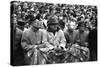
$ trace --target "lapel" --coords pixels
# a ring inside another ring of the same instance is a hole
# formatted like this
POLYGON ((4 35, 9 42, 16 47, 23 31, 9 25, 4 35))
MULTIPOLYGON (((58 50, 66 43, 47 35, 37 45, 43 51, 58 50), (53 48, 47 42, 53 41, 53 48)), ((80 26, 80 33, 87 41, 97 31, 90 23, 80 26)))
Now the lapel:
POLYGON ((58 32, 55 33, 55 35, 51 32, 49 32, 49 36, 51 41, 52 41, 53 44, 58 36, 58 32))

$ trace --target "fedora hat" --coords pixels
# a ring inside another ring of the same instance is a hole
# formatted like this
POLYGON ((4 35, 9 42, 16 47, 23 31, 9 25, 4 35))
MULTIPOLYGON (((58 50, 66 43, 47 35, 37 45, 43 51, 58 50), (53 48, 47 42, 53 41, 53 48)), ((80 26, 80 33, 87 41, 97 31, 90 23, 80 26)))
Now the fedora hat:
POLYGON ((47 25, 57 25, 58 23, 58 22, 57 18, 53 17, 50 17, 48 20, 47 25))

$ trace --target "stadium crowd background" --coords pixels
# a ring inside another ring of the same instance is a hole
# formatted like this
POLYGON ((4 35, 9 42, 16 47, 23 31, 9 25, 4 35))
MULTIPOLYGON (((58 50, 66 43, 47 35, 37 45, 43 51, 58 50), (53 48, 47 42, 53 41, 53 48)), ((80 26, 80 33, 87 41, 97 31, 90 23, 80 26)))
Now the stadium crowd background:
POLYGON ((19 19, 23 19, 21 20, 24 21, 26 26, 31 24, 31 21, 35 19, 36 18, 40 20, 41 21, 45 19, 46 20, 48 20, 49 17, 56 16, 57 19, 59 20, 63 20, 64 22, 64 23, 68 24, 66 23, 75 22, 76 24, 76 25, 80 23, 82 21, 84 21, 85 25, 85 27, 89 29, 90 30, 94 28, 96 25, 97 27, 97 8, 96 6, 86 5, 77 5, 61 4, 46 3, 34 2, 29 2, 25 1, 27 2, 16 1, 12 1, 11 4, 11 16, 12 20, 11 18, 12 23, 17 23, 19 19))

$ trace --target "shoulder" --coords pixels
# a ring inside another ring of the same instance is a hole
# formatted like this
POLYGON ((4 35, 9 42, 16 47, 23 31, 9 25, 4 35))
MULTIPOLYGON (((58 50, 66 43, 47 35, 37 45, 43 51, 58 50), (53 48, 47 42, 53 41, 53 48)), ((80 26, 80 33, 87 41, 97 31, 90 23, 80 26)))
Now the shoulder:
POLYGON ((68 35, 68 30, 64 31, 64 34, 67 35, 68 35))
POLYGON ((88 36, 89 34, 89 32, 85 31, 84 30, 84 35, 88 36))
POLYGON ((16 33, 18 34, 22 34, 23 32, 21 29, 17 28, 16 29, 16 33))
POLYGON ((26 36, 30 35, 31 31, 31 28, 28 29, 23 32, 23 35, 26 36))
POLYGON ((76 34, 79 34, 79 30, 74 30, 75 35, 76 34))
POLYGON ((39 29, 39 32, 43 32, 41 33, 48 32, 44 29, 39 29))
POLYGON ((59 32, 63 33, 64 32, 60 29, 59 28, 59 32))
POLYGON ((58 33, 65 33, 60 29, 59 28, 58 33))
POLYGON ((26 30, 23 31, 26 32, 30 32, 31 28, 30 28, 26 30))
POLYGON ((91 34, 97 33, 97 31, 98 30, 94 29, 90 31, 90 35, 91 34))
POLYGON ((62 36, 63 34, 64 36, 64 33, 61 29, 60 31, 59 29, 58 34, 62 36))
POLYGON ((74 32, 73 30, 74 34, 78 34, 79 32, 79 30, 74 30, 74 32))
POLYGON ((48 33, 47 30, 43 29, 39 29, 40 33, 46 35, 48 33))
POLYGON ((79 30, 74 30, 75 33, 79 33, 79 30))

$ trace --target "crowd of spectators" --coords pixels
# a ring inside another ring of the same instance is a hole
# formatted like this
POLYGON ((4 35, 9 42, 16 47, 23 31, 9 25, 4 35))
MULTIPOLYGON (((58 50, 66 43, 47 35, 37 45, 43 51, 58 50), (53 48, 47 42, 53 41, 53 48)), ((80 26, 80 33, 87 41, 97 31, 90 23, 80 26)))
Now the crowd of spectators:
POLYGON ((63 20, 65 24, 66 23, 75 22, 77 24, 78 24, 82 21, 84 21, 86 27, 88 27, 90 29, 94 28, 97 24, 97 8, 96 6, 86 5, 80 5, 74 4, 76 5, 63 4, 59 4, 47 3, 33 2, 29 2, 25 1, 27 2, 16 1, 12 1, 11 4, 11 16, 12 20, 11 18, 12 23, 17 23, 19 19, 22 19, 25 23, 27 25, 29 24, 30 25, 32 20, 34 20, 36 18, 40 20, 48 20, 48 18, 54 16, 59 20, 63 20))

